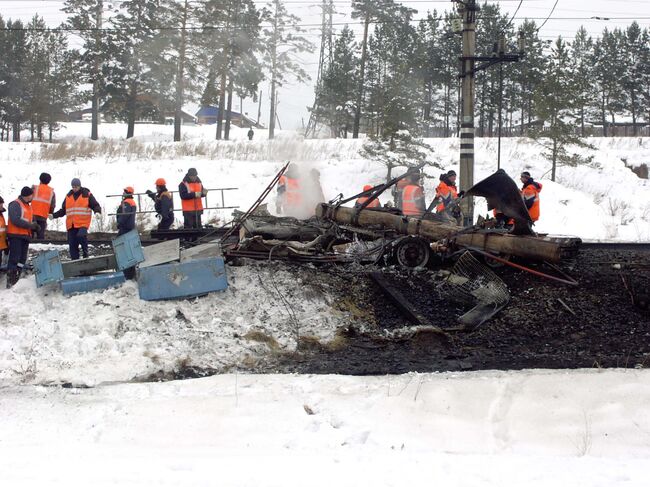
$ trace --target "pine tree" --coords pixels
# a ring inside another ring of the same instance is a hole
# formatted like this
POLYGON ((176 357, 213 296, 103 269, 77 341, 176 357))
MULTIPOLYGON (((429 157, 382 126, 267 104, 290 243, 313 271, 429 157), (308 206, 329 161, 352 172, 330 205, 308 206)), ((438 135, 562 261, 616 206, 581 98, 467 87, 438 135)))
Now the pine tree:
POLYGON ((426 166, 440 168, 442 167, 438 159, 434 157, 434 148, 421 139, 413 137, 409 132, 404 130, 393 133, 386 137, 370 137, 364 144, 360 153, 361 157, 377 162, 386 167, 387 171, 386 178, 387 182, 394 178, 393 169, 400 167, 413 168, 426 166))
POLYGON ((520 110, 519 121, 520 119, 520 135, 525 135, 525 126, 530 126, 535 116, 534 96, 539 85, 543 80, 544 73, 546 68, 546 57, 544 53, 544 45, 538 34, 538 28, 534 21, 524 21, 520 27, 525 39, 525 56, 523 60, 513 66, 514 75, 519 86, 519 93, 518 102, 520 110))
POLYGON ((640 92, 643 81, 644 71, 648 70, 644 63, 648 59, 647 52, 649 48, 649 38, 647 32, 643 32, 636 20, 625 30, 623 39, 624 53, 624 65, 625 67, 622 79, 622 84, 624 89, 627 94, 626 105, 632 117, 633 127, 633 135, 636 136, 638 132, 637 123, 638 115, 641 107, 640 92))
POLYGON ((48 70, 49 55, 47 42, 48 34, 47 27, 42 17, 35 15, 27 26, 27 41, 28 55, 25 61, 25 77, 23 81, 25 87, 27 102, 24 115, 29 122, 30 130, 30 140, 35 141, 37 137, 39 141, 43 141, 43 128, 47 111, 48 96, 47 92, 49 88, 46 83, 46 74, 48 70))
POLYGON ((616 115, 621 113, 625 105, 625 94, 623 85, 620 79, 620 73, 624 65, 623 55, 624 51, 623 44, 623 34, 618 28, 613 31, 605 29, 602 37, 595 42, 594 49, 594 77, 599 95, 600 110, 603 127, 603 135, 608 137, 608 124, 607 115, 611 117, 612 126, 615 126, 616 115))
POLYGON ((585 138, 585 125, 586 117, 591 115, 590 105, 591 107, 596 96, 593 86, 593 40, 588 34, 585 28, 581 26, 576 35, 570 49, 573 60, 572 82, 575 87, 577 116, 580 122, 581 136, 585 138))
POLYGON ((92 84, 92 90, 90 98, 92 105, 91 140, 97 140, 99 136, 99 114, 101 100, 105 93, 105 88, 102 67, 106 60, 106 45, 101 31, 104 8, 104 0, 65 0, 62 11, 68 14, 65 26, 76 30, 78 34, 83 40, 83 44, 79 75, 81 81, 92 84))
POLYGON ((568 146, 573 144, 582 147, 588 147, 575 133, 575 127, 572 115, 577 104, 577 88, 574 84, 571 75, 572 61, 568 47, 560 36, 555 43, 548 58, 548 66, 541 82, 537 87, 534 97, 537 116, 547 125, 546 130, 538 129, 531 131, 531 135, 541 143, 544 148, 543 156, 551 161, 551 180, 556 181, 557 166, 562 165, 574 165, 584 161, 580 155, 569 152, 568 146))
POLYGON ((20 133, 25 117, 26 108, 29 102, 29 94, 24 83, 27 72, 26 62, 28 58, 28 43, 27 34, 23 22, 7 20, 5 30, 1 31, 0 46, 2 63, 0 85, 0 109, 7 126, 12 130, 12 139, 15 143, 20 141, 20 133))
POLYGON ((272 0, 267 5, 265 16, 265 21, 271 25, 263 30, 265 50, 264 57, 266 67, 269 73, 271 86, 269 132, 269 139, 273 139, 275 130, 277 101, 277 92, 291 76, 300 83, 310 79, 298 60, 297 55, 304 52, 312 52, 314 48, 313 44, 300 34, 305 31, 299 26, 300 18, 288 13, 281 0, 272 0))

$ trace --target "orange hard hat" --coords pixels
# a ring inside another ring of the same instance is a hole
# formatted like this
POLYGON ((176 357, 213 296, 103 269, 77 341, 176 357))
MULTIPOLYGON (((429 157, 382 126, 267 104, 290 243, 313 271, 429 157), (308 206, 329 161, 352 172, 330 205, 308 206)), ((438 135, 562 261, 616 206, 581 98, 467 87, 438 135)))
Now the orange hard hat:
POLYGON ((159 178, 155 181, 155 185, 158 186, 165 186, 166 184, 166 182, 164 178, 159 178))
POLYGON ((134 188, 132 186, 128 186, 124 188, 124 191, 125 193, 134 194, 134 188))
POLYGON ((363 191, 367 191, 372 189, 373 187, 374 186, 368 184, 363 187, 363 191))

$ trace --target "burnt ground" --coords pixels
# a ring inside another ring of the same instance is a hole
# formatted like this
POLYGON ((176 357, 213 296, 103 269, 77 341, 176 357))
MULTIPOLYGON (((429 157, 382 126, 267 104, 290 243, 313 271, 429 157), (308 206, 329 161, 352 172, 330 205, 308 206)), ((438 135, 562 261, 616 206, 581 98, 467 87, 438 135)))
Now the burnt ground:
MULTIPOLYGON (((374 269, 359 267, 331 267, 320 269, 331 278, 327 282, 337 282, 342 297, 338 305, 356 317, 333 345, 325 346, 305 340, 299 353, 276 357, 266 364, 265 371, 310 373, 365 374, 471 370, 508 370, 528 368, 639 367, 650 366, 650 314, 634 306, 622 279, 622 275, 637 294, 648 294, 650 290, 650 250, 583 249, 575 261, 564 264, 563 269, 580 282, 577 288, 552 282, 509 267, 503 267, 494 271, 506 282, 511 294, 511 301, 499 314, 473 331, 450 333, 448 341, 433 333, 420 333, 408 339, 388 339, 386 333, 411 325, 387 299, 366 273, 374 269)), ((442 299, 436 291, 436 272, 406 272, 385 268, 387 279, 399 287, 412 304, 435 325, 442 327, 457 326, 456 318, 467 309, 442 299)), ((552 271, 536 266, 541 271, 552 271)))

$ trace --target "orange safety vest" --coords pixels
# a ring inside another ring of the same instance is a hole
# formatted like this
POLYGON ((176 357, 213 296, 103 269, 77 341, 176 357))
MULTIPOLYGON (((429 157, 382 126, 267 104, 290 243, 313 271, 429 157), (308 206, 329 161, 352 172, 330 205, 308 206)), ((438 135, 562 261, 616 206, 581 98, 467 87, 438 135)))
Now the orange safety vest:
MULTIPOLYGON (((368 204, 365 208, 367 209, 374 208, 378 208, 380 207, 380 203, 378 199, 376 198, 368 204)), ((364 197, 359 197, 356 202, 357 205, 361 206, 370 198, 366 196, 362 196, 364 197)))
MULTIPOLYGON (((202 198, 196 198, 192 199, 182 199, 182 212, 195 212, 202 211, 204 207, 203 206, 202 198)), ((184 181, 183 183, 187 187, 188 193, 203 192, 203 187, 202 183, 198 182, 190 182, 184 181)))
MULTIPOLYGON (((25 236, 32 237, 32 230, 28 228, 23 228, 16 225, 12 222, 10 217, 7 230, 8 235, 14 235, 25 236)), ((18 199, 14 200, 21 206, 21 219, 31 223, 33 218, 33 214, 30 204, 25 204, 22 200, 18 199)))
POLYGON ((90 192, 86 198, 84 197, 82 192, 76 200, 75 200, 72 194, 67 195, 65 200, 66 216, 66 226, 67 230, 74 228, 84 228, 88 229, 90 227, 92 216, 92 211, 89 205, 90 192))
POLYGON ((31 204, 34 215, 43 218, 47 218, 50 212, 54 193, 53 189, 46 184, 40 184, 34 187, 34 195, 31 204))
POLYGON ((7 237, 7 229, 6 222, 4 216, 5 215, 0 214, 0 251, 8 248, 7 237))
POLYGON ((444 181, 441 181, 436 189, 436 196, 441 200, 436 207, 436 211, 439 213, 443 212, 447 206, 455 199, 457 198, 457 190, 455 186, 446 184, 444 181))
POLYGON ((533 201, 532 205, 528 210, 530 216, 532 221, 535 222, 539 220, 540 214, 540 201, 539 194, 542 189, 542 184, 536 182, 532 184, 527 184, 521 191, 522 196, 525 202, 528 203, 532 200, 533 201), (536 186, 537 184, 539 188, 536 186))
POLYGON ((402 191, 402 213, 407 216, 422 217, 424 210, 421 205, 424 196, 422 188, 418 185, 411 184, 404 187, 402 191), (420 203, 420 206, 417 204, 420 203))
POLYGON ((279 186, 285 186, 285 191, 283 196, 285 204, 289 207, 300 207, 302 203, 302 195, 300 192, 300 187, 298 179, 290 178, 282 175, 279 182, 279 186))

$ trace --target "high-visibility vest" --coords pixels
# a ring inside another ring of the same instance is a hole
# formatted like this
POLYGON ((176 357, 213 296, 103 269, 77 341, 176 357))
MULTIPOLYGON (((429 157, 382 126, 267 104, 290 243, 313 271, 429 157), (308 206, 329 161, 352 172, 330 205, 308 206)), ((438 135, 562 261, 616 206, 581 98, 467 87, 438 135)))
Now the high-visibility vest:
POLYGON ((407 216, 422 217, 424 210, 422 207, 423 197, 423 189, 418 185, 411 184, 404 187, 402 191, 402 213, 407 216))
MULTIPOLYGON (((32 230, 28 228, 23 228, 18 226, 14 224, 10 216, 8 224, 7 231, 8 235, 14 235, 25 236, 32 237, 32 230)), ((25 203, 21 199, 17 199, 16 202, 20 205, 21 209, 21 219, 31 223, 33 218, 33 213, 30 205, 25 203)))
POLYGON ((289 207, 300 207, 302 203, 302 195, 300 191, 300 187, 298 179, 291 178, 284 176, 282 176, 279 181, 279 186, 284 186, 285 190, 283 197, 285 204, 289 207))
POLYGON ((34 215, 43 218, 47 218, 50 212, 53 196, 54 198, 54 190, 46 184, 40 184, 34 187, 34 195, 31 204, 32 210, 34 215))
POLYGON ((90 193, 85 197, 82 192, 75 201, 73 194, 68 194, 65 201, 66 217, 66 226, 67 230, 74 228, 90 228, 92 217, 92 211, 89 205, 90 193))
MULTIPOLYGON (((202 198, 195 198, 191 199, 182 199, 182 212, 195 212, 203 210, 203 205, 202 198)), ((183 183, 187 189, 190 194, 198 192, 203 192, 203 187, 202 183, 198 182, 190 182, 184 181, 183 183)))
POLYGON ((7 237, 7 227, 4 215, 0 214, 0 251, 8 248, 7 237))
POLYGON ((442 180, 436 189, 436 197, 439 198, 439 202, 435 209, 439 213, 443 212, 448 205, 455 199, 457 198, 457 190, 455 186, 449 185, 442 180))
POLYGON ((521 193, 527 207, 528 207, 532 199, 532 206, 528 210, 530 216, 532 221, 535 222, 539 220, 540 214, 540 201, 539 194, 542 189, 542 185, 537 182, 528 184, 522 188, 521 193))
MULTIPOLYGON (((380 203, 378 199, 376 198, 370 202, 365 208, 369 209, 370 208, 376 208, 380 207, 380 203)), ((362 196, 357 199, 356 204, 359 206, 361 206, 370 198, 366 196, 362 196)))

